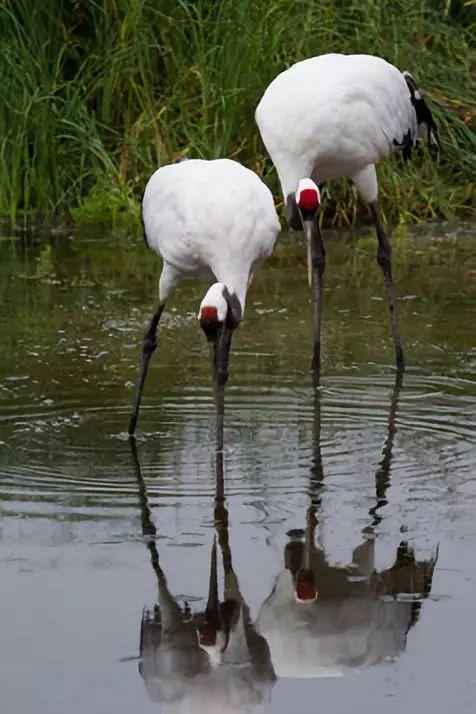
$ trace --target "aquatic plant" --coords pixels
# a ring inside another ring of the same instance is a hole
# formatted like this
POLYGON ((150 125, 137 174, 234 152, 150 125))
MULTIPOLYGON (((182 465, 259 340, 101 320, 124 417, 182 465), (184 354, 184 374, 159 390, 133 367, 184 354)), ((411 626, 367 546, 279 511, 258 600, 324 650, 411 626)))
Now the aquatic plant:
MULTIPOLYGON (((0 212, 13 222, 34 212, 65 213, 80 221, 118 221, 121 217, 137 226, 138 203, 147 179, 156 166, 183 158, 228 156, 240 160, 264 177, 280 201, 277 177, 258 135, 252 114, 265 87, 277 73, 301 58, 330 51, 374 53, 412 72, 428 98, 441 127, 442 152, 434 161, 429 155, 404 165, 394 157, 379 167, 382 199, 387 216, 393 220, 421 220, 468 213, 474 198, 475 120, 475 87, 470 73, 476 59, 473 41, 476 9, 474 3, 445 0, 390 0, 384 3, 370 0, 304 2, 243 0, 97 0, 93 4, 62 0, 5 0, 0 7, 0 22, 4 28, 0 52, 0 212)), ((353 221, 358 199, 346 181, 330 186, 326 202, 326 222, 336 225, 353 221)))

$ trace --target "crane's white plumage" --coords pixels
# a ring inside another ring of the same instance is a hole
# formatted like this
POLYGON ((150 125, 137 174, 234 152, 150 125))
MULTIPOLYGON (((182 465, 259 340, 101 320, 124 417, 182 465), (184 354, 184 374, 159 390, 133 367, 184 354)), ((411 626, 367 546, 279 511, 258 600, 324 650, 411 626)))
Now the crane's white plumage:
POLYGON ((381 58, 367 55, 326 54, 299 62, 277 76, 266 90, 256 110, 256 118, 263 140, 277 170, 285 197, 295 192, 300 179, 310 177, 319 182, 346 176, 354 179, 365 200, 375 201, 377 188, 373 165, 403 142, 407 136, 414 145, 418 134, 417 117, 406 80, 398 69, 381 58))
POLYGON ((257 264, 271 252, 280 226, 270 191, 252 171, 231 160, 220 159, 211 161, 193 160, 162 167, 155 172, 147 184, 143 200, 142 212, 145 240, 148 246, 163 258, 163 266, 159 284, 159 297, 154 314, 144 335, 141 367, 129 425, 129 435, 135 434, 144 383, 150 358, 157 347, 157 330, 167 299, 183 279, 195 278, 213 281, 201 304, 198 316, 209 343, 214 379, 214 392, 217 409, 217 452, 223 449, 224 388, 228 375, 228 360, 233 330, 239 325, 244 312, 246 294, 257 264))
POLYGON ((368 55, 327 54, 299 62, 277 76, 266 90, 256 110, 256 120, 265 145, 278 173, 286 206, 286 217, 291 228, 304 230, 308 248, 308 274, 313 293, 314 349, 311 369, 320 371, 322 296, 322 284, 325 268, 325 249, 316 220, 319 201, 316 185, 303 184, 311 178, 314 184, 342 177, 351 178, 364 201, 369 202, 378 237, 377 261, 384 275, 394 343, 397 369, 404 372, 404 357, 399 332, 396 306, 394 297, 391 258, 391 247, 382 222, 378 205, 377 162, 395 149, 401 149, 404 158, 408 158, 418 139, 419 126, 426 125, 428 143, 438 142, 437 129, 430 110, 409 73, 403 72, 381 58, 368 55))
POLYGON ((211 306, 215 307, 217 311, 217 320, 220 322, 224 322, 227 315, 228 306, 224 294, 224 289, 225 287, 223 283, 217 282, 212 285, 204 296, 199 308, 198 317, 200 319, 205 308, 211 306))
POLYGON ((312 179, 308 178, 302 178, 298 183, 296 193, 296 201, 299 206, 301 197, 304 191, 313 191, 315 194, 315 201, 319 204, 321 199, 320 196, 320 192, 318 187, 312 179))
MULTIPOLYGON (((210 279, 224 284, 230 292, 236 293, 243 311, 248 286, 257 263, 271 253, 280 227, 271 193, 255 173, 232 160, 220 159, 211 161, 191 160, 159 168, 148 181, 143 200, 143 219, 146 240, 150 248, 163 257, 164 264, 159 291, 159 301, 164 302, 180 281, 189 278, 210 279)), ((222 295, 218 289, 207 292, 208 304, 221 308, 222 295)))

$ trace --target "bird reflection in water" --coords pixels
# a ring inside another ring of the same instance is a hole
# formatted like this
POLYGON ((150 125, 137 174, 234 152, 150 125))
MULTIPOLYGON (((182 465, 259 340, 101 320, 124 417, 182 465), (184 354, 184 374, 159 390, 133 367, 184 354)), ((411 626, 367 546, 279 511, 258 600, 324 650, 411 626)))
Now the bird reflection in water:
POLYGON ((267 643, 255 629, 248 606, 241 593, 237 576, 234 572, 228 534, 228 515, 224 499, 223 472, 223 452, 216 453, 216 485, 214 515, 216 533, 211 550, 208 600, 204 612, 192 613, 189 607, 182 608, 169 590, 165 574, 161 566, 156 541, 156 533, 148 503, 146 485, 141 473, 135 442, 131 439, 131 445, 139 493, 142 529, 158 585, 158 600, 153 610, 145 610, 141 621, 139 670, 151 699, 161 703, 161 711, 168 714, 182 712, 206 713, 261 712, 267 709, 275 676, 267 643), (221 602, 218 591, 218 573, 217 540, 221 552, 224 578, 224 593, 221 602))
POLYGON ((393 389, 388 420, 388 429, 381 462, 375 476, 376 501, 369 513, 372 522, 362 530, 361 541, 353 551, 351 562, 345 566, 331 566, 324 547, 316 545, 316 530, 318 526, 324 477, 320 446, 320 392, 315 390, 314 452, 311 473, 311 502, 307 510, 305 531, 290 531, 284 555, 284 567, 278 577, 272 593, 260 608, 257 627, 268 643, 274 668, 278 676, 302 678, 341 676, 356 669, 374 665, 397 656, 405 649, 407 634, 418 618, 422 601, 430 593, 437 552, 428 560, 418 561, 412 548, 403 540, 397 547, 394 565, 379 572, 375 567, 375 549, 378 536, 377 527, 381 519, 379 511, 387 503, 386 494, 390 481, 390 473, 398 400, 403 377, 398 375, 393 389))
POLYGON ((140 653, 140 671, 151 699, 162 703, 162 712, 258 712, 267 710, 276 676, 303 678, 339 676, 395 658, 405 649, 408 632, 418 619, 422 602, 430 592, 438 550, 428 560, 418 560, 411 546, 404 540, 398 545, 393 566, 382 570, 376 570, 375 555, 381 509, 387 502, 398 401, 402 379, 398 374, 392 393, 382 458, 375 476, 375 503, 369 511, 369 522, 359 535, 359 542, 348 565, 331 565, 326 548, 316 543, 324 478, 320 444, 320 392, 315 389, 314 448, 310 484, 311 497, 304 530, 291 530, 284 554, 284 566, 269 597, 262 605, 255 624, 240 590, 238 579, 234 571, 228 533, 228 515, 224 500, 223 453, 217 452, 214 516, 216 533, 211 550, 208 600, 204 611, 193 614, 188 607, 182 608, 168 589, 166 577, 161 567, 156 542, 156 529, 152 520, 134 441, 131 442, 137 478, 143 531, 158 585, 158 600, 154 609, 144 612, 141 624, 140 653), (218 591, 218 548, 221 552, 224 577, 224 595, 220 602, 218 591))

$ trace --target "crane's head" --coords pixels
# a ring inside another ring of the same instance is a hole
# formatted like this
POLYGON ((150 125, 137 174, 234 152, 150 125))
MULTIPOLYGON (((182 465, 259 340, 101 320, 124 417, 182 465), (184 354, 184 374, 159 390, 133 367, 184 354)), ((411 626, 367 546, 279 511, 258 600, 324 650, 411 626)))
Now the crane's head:
POLYGON ((299 181, 296 192, 295 197, 296 204, 301 215, 303 221, 309 218, 313 219, 321 202, 320 192, 318 187, 312 179, 308 178, 304 178, 299 181))
POLYGON ((286 219, 290 228, 293 230, 299 231, 303 229, 303 218, 306 217, 313 219, 320 205, 321 201, 320 192, 318 187, 312 179, 308 178, 304 178, 299 181, 295 191, 288 194, 285 203, 285 207, 286 219))
POLYGON ((321 201, 319 189, 313 180, 309 178, 299 180, 295 196, 295 200, 298 212, 300 217, 308 248, 308 282, 311 287, 313 280, 312 253, 312 246, 318 232, 316 217, 321 201))
POLYGON ((235 292, 222 283, 218 282, 210 287, 201 303, 198 316, 202 328, 206 335, 209 347, 212 368, 214 389, 214 398, 218 413, 220 427, 217 427, 217 451, 222 451, 223 445, 224 387, 228 377, 228 363, 232 334, 239 324, 242 316, 242 306, 235 292))
POLYGON ((201 326, 207 338, 208 342, 216 342, 220 328, 225 326, 232 330, 237 328, 242 318, 242 310, 240 302, 235 292, 222 283, 218 282, 212 285, 207 292, 201 303, 198 316, 201 326))

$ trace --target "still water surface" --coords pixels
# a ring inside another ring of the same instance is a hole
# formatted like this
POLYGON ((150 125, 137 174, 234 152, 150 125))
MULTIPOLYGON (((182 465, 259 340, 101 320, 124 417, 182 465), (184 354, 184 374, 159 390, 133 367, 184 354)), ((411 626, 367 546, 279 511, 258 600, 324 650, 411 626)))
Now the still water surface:
POLYGON ((135 452, 124 435, 138 366, 140 328, 151 310, 159 265, 141 244, 125 237, 102 233, 5 235, 0 243, 0 709, 4 714, 91 714, 324 711, 328 714, 422 712, 463 714, 476 711, 475 643, 476 639, 476 356, 474 325, 476 286, 476 236, 469 226, 444 226, 395 232, 395 253, 402 326, 409 368, 401 384, 396 382, 382 281, 374 260, 375 243, 364 230, 358 237, 329 232, 324 321, 324 375, 317 389, 310 378, 311 314, 303 247, 293 237, 283 236, 273 257, 260 269, 249 295, 245 319, 234 340, 228 384, 224 470, 225 504, 215 499, 222 475, 213 460, 214 423, 206 345, 195 318, 204 287, 186 284, 168 306, 149 375, 135 452))

